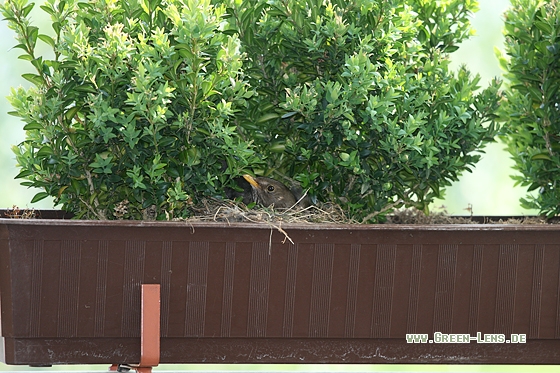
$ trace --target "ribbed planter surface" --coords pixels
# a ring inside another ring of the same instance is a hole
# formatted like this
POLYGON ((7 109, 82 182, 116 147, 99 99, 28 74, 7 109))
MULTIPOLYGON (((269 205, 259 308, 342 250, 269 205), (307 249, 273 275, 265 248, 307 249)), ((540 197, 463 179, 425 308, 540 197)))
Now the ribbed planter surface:
POLYGON ((441 226, 373 225, 351 226, 321 224, 281 225, 293 244, 276 228, 266 224, 47 220, 0 219, 0 278, 3 361, 9 364, 82 364, 138 362, 140 351, 140 284, 161 284, 161 363, 215 362, 219 363, 560 363, 560 225, 445 225, 441 226), (423 333, 432 338, 435 332, 477 335, 504 334, 508 340, 512 334, 526 334, 527 343, 406 343, 406 333, 423 333))

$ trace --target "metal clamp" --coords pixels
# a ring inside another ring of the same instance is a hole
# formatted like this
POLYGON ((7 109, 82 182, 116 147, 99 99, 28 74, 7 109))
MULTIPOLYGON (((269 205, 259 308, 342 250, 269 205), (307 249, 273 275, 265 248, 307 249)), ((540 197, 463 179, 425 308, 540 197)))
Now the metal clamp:
POLYGON ((110 367, 109 371, 123 372, 127 372, 133 369, 138 373, 151 373, 153 368, 159 364, 160 358, 160 284, 143 284, 141 290, 141 343, 140 360, 139 364, 115 364, 110 367))

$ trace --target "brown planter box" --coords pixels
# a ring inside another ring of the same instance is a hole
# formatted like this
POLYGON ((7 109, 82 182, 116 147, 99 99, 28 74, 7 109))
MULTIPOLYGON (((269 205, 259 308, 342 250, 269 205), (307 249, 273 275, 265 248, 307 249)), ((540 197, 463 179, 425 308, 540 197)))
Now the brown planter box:
POLYGON ((140 354, 140 284, 161 284, 161 363, 487 363, 560 364, 560 225, 457 225, 435 226, 370 225, 358 226, 320 225, 281 225, 295 244, 290 243, 280 231, 264 224, 187 223, 177 222, 34 220, 0 219, 0 278, 3 361, 8 364, 102 364, 138 362, 140 354), (426 333, 432 338, 434 332, 480 334, 526 334, 527 343, 406 343, 406 333, 426 333))

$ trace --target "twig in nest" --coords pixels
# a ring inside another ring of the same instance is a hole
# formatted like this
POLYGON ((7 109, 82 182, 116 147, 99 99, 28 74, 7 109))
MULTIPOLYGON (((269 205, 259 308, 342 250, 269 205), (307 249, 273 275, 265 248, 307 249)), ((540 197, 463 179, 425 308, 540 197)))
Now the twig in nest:
MULTIPOLYGON (((290 212, 290 211, 299 206, 300 202, 306 197, 309 190, 308 188, 302 195, 296 202, 296 203, 284 211, 284 213, 290 212)), ((309 205, 307 208, 303 209, 304 210, 310 207, 309 205)))

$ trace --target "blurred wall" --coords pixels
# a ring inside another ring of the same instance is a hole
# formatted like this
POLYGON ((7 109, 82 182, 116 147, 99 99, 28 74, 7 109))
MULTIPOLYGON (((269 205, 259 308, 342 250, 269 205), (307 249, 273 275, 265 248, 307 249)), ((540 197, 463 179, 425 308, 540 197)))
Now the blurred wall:
MULTIPOLYGON (((535 212, 520 209, 518 199, 526 193, 521 187, 514 187, 509 175, 513 172, 508 154, 503 149, 503 145, 496 143, 486 148, 482 161, 478 163, 474 172, 464 174, 459 182, 446 190, 445 199, 435 201, 431 210, 437 210, 441 205, 451 214, 461 215, 471 213, 465 209, 471 206, 475 215, 499 215, 530 214, 535 212)), ((19 185, 19 181, 14 179, 18 172, 13 154, 10 149, 11 145, 21 142, 24 138, 22 126, 18 119, 6 114, 11 110, 5 97, 9 95, 10 87, 26 86, 27 82, 20 77, 21 73, 31 71, 26 61, 18 60, 19 50, 10 49, 16 44, 12 32, 5 21, 0 24, 0 54, 1 58, 0 71, 0 140, 0 209, 16 205, 20 207, 53 208, 52 200, 47 199, 32 205, 28 203, 37 191, 28 189, 19 185)), ((474 15, 473 26, 477 34, 466 42, 451 56, 455 67, 465 63, 472 72, 481 74, 483 86, 495 76, 500 76, 501 72, 494 54, 494 47, 502 48, 503 41, 502 32, 502 15, 510 0, 480 0, 480 12, 474 15)), ((37 6, 32 16, 42 31, 50 28, 49 20, 37 6)))

